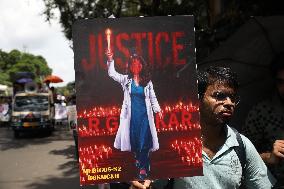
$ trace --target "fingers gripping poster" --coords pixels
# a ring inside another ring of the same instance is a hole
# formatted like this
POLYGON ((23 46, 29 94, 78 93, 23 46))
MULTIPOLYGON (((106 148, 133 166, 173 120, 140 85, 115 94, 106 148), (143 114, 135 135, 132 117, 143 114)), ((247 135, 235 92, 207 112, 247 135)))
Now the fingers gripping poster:
POLYGON ((79 159, 80 167, 80 185, 150 179, 167 178, 202 175, 202 164, 198 100, 197 91, 193 16, 177 16, 173 17, 118 18, 84 20, 76 22, 73 28, 73 34, 75 58, 78 122, 79 159))

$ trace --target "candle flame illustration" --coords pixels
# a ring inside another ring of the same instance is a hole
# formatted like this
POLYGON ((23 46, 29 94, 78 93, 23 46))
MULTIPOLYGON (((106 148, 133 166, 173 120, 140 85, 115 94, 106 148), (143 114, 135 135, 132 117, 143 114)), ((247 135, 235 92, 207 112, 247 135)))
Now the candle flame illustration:
POLYGON ((108 27, 105 31, 107 42, 107 47, 108 51, 112 50, 110 48, 110 41, 111 35, 111 31, 108 27))

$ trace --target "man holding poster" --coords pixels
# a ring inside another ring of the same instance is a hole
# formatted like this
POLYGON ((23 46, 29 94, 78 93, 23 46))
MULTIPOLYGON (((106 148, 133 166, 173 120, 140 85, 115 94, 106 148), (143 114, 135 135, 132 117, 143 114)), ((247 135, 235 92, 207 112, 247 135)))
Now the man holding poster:
POLYGON ((235 108, 239 101, 237 94, 238 84, 235 74, 228 68, 218 67, 209 67, 206 71, 199 74, 198 83, 200 102, 200 121, 202 128, 202 137, 203 145, 202 152, 204 169, 203 170, 204 176, 186 177, 179 179, 175 179, 174 185, 174 189, 203 189, 220 188, 237 189, 243 186, 247 189, 270 189, 276 180, 272 177, 268 178, 268 170, 252 143, 245 136, 241 135, 236 131, 227 125, 234 113, 235 108))

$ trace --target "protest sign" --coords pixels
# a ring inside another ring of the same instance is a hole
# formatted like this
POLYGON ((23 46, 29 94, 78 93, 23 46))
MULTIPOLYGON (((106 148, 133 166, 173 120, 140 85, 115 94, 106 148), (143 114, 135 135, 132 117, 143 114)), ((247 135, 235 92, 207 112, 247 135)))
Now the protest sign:
POLYGON ((202 175, 202 160, 199 119, 196 74, 194 31, 193 16, 176 16, 174 17, 162 17, 94 19, 77 21, 73 27, 73 40, 75 56, 76 87, 77 95, 78 127, 80 174, 80 181, 81 185, 127 181, 145 179, 152 179, 202 175))

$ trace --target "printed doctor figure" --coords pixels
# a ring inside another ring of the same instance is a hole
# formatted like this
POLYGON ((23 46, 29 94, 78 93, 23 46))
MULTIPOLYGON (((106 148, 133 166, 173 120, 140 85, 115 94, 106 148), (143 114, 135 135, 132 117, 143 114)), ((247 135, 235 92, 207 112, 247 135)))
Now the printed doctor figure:
POLYGON ((129 68, 130 70, 129 74, 124 75, 117 72, 115 69, 112 50, 109 47, 106 52, 108 71, 108 75, 113 79, 121 84, 124 93, 124 97, 120 115, 120 124, 114 142, 114 147, 123 151, 129 151, 133 152, 136 160, 135 164, 138 169, 138 179, 143 180, 148 177, 150 169, 150 159, 149 157, 150 153, 159 149, 159 144, 154 119, 153 111, 158 114, 159 118, 162 119, 162 115, 160 107, 156 97, 151 79, 150 67, 141 56, 134 54, 130 57, 130 64, 129 68))

